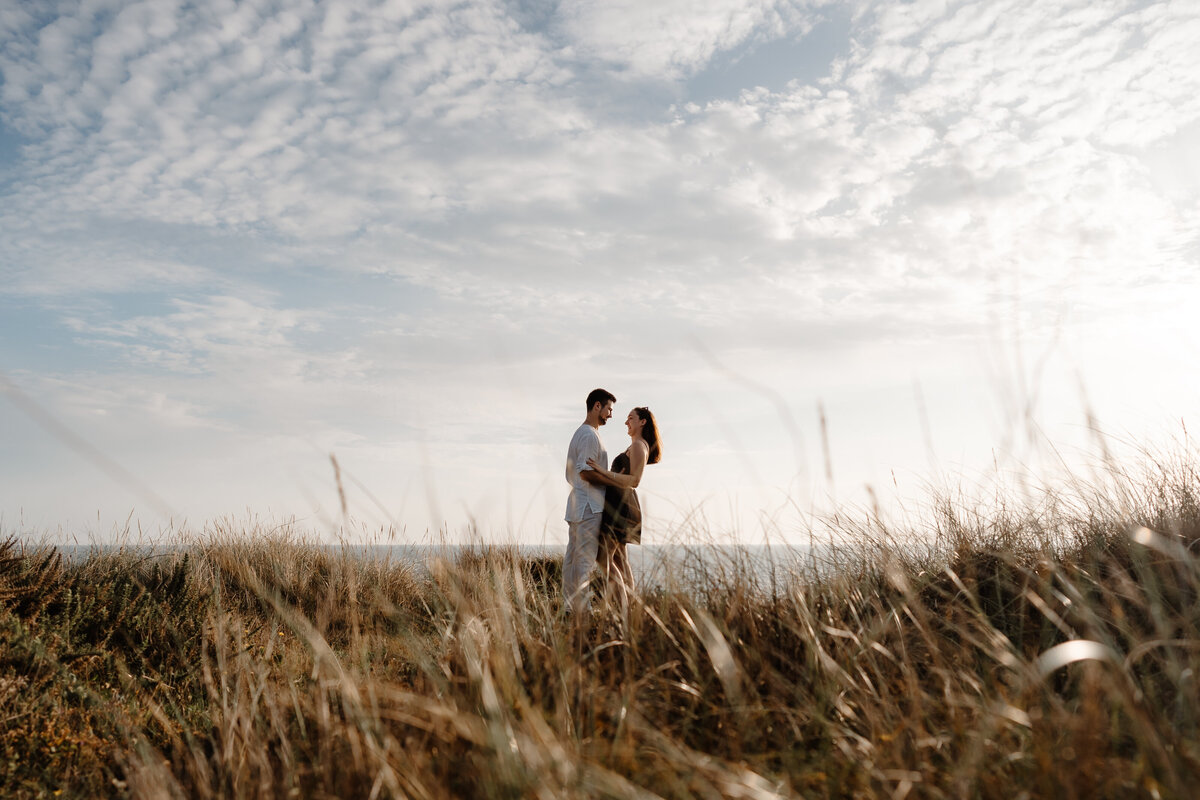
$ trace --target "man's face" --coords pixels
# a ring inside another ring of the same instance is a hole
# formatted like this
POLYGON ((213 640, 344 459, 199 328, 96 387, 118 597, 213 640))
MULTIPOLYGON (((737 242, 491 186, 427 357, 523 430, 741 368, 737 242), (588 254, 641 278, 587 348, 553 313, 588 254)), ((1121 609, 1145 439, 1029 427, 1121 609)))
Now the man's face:
POLYGON ((601 407, 598 421, 600 425, 605 425, 608 419, 612 417, 613 404, 611 401, 602 405, 601 407))

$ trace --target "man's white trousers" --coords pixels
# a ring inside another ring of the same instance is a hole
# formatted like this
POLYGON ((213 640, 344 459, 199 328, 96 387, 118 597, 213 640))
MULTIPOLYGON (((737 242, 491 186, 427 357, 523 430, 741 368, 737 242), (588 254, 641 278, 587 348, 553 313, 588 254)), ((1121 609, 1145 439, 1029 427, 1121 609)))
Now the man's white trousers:
POLYGON ((601 514, 597 512, 588 515, 581 521, 568 523, 569 529, 569 537, 563 567, 563 593, 568 608, 575 613, 582 613, 588 608, 590 597, 590 577, 597 560, 601 514))

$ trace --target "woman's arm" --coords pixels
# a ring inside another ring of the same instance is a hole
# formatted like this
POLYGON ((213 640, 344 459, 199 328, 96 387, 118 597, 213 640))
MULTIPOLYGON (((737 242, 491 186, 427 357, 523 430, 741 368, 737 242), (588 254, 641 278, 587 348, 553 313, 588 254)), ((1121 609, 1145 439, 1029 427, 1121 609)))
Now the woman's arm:
POLYGON ((617 473, 602 468, 591 459, 587 462, 597 474, 602 483, 620 488, 637 488, 648 460, 648 446, 643 443, 636 443, 630 449, 630 474, 624 474, 617 473))
POLYGON ((590 469, 580 473, 583 478, 593 485, 610 486, 621 486, 616 481, 617 478, 624 477, 602 467, 593 459, 588 459, 587 463, 590 469))

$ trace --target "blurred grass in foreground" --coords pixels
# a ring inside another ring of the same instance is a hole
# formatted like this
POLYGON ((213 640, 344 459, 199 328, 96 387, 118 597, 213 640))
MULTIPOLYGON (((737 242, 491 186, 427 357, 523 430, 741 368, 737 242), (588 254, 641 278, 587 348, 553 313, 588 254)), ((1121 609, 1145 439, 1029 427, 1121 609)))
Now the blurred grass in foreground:
POLYGON ((640 595, 626 614, 599 597, 589 625, 576 627, 561 614, 560 560, 522 558, 516 550, 480 547, 424 573, 410 565, 339 556, 293 536, 212 528, 183 554, 148 559, 131 550, 66 564, 55 550, 23 547, 15 537, 0 545, 0 795, 12 796, 253 797, 949 797, 1012 798, 1193 797, 1200 782, 1200 635, 1200 477, 1193 459, 1181 457, 1110 485, 979 509, 940 500, 920 526, 895 531, 873 517, 839 520, 844 563, 764 585, 735 557, 640 595))

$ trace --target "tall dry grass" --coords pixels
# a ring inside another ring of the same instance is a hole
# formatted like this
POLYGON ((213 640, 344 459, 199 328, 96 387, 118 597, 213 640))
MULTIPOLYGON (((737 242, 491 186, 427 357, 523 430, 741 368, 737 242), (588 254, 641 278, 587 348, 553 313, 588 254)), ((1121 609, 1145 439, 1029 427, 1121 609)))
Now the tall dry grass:
POLYGON ((404 563, 377 563, 311 546, 298 537, 217 527, 172 557, 146 558, 131 550, 66 564, 54 550, 23 547, 15 537, 0 546, 0 789, 4 796, 259 797, 981 797, 1193 797, 1200 782, 1198 670, 1200 666, 1200 481, 1194 461, 1182 458, 1090 488, 979 507, 941 500, 922 522, 901 531, 871 517, 838 519, 843 540, 859 543, 817 574, 775 575, 767 583, 737 557, 705 562, 637 595, 627 610, 599 597, 586 624, 563 616, 558 560, 522 558, 516 550, 480 547, 424 572, 404 563))

